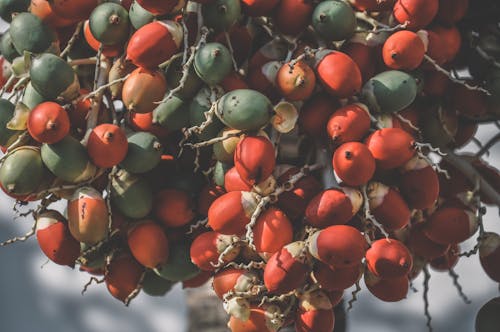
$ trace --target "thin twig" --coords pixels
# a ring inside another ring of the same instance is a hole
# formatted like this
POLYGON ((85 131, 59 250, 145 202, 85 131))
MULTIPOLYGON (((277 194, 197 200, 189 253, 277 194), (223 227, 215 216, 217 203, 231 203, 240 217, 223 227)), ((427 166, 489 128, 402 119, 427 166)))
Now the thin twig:
POLYGON ((430 274, 427 266, 424 266, 423 270, 424 274, 424 280, 423 284, 424 290, 423 294, 424 306, 424 313, 426 318, 427 318, 426 325, 428 328, 428 332, 432 332, 433 330, 431 323, 432 318, 429 311, 429 301, 428 297, 429 289, 429 283, 431 275, 430 274))
POLYGON ((475 155, 478 159, 486 153, 489 153, 489 151, 493 146, 499 142, 500 142, 500 133, 497 133, 494 137, 489 140, 475 155))
POLYGON ((79 36, 81 30, 83 26, 84 21, 82 21, 78 23, 73 34, 69 40, 66 46, 62 52, 60 53, 60 57, 62 58, 71 51, 71 49, 74 45, 79 36))
POLYGON ((470 304, 471 302, 469 298, 467 297, 463 291, 463 289, 458 280, 459 279, 459 275, 452 269, 450 269, 449 272, 449 276, 453 279, 453 283, 457 290, 459 295, 466 304, 470 304))

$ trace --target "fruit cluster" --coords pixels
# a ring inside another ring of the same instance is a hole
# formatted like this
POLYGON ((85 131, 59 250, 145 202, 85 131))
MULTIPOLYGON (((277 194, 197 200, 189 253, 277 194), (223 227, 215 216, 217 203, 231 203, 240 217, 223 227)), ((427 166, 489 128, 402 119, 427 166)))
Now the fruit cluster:
POLYGON ((465 0, 324 0, 200 0, 194 1, 0 0, 0 16, 11 24, 0 40, 1 61, 0 144, 5 151, 0 164, 0 186, 5 193, 19 202, 41 201, 31 212, 35 220, 33 231, 43 252, 55 263, 75 267, 94 276, 90 281, 105 282, 111 295, 127 304, 141 291, 153 296, 165 295, 174 283, 182 282, 185 287, 197 287, 212 279, 214 291, 230 315, 229 326, 232 331, 275 331, 294 323, 297 331, 332 332, 335 320, 333 308, 342 301, 344 291, 364 279, 367 289, 381 301, 400 301, 406 297, 411 281, 423 271, 429 279, 428 267, 452 273, 459 257, 478 253, 487 276, 500 283, 500 235, 483 230, 484 204, 499 205, 500 172, 480 158, 498 139, 498 135, 475 155, 458 155, 455 151, 474 139, 478 124, 498 121, 500 114, 500 30, 485 16, 478 19, 470 13, 487 6, 465 0), (459 244, 479 233, 474 250, 460 254, 459 244), (64 214, 49 208, 60 199, 68 202, 64 214), (472 75, 464 80, 454 71, 466 67, 472 75))

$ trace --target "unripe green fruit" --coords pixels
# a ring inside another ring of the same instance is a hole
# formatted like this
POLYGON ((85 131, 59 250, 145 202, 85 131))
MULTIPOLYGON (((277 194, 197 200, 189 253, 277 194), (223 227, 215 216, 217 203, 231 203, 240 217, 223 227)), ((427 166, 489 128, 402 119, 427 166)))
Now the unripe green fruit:
POLYGON ((162 148, 160 143, 156 136, 147 132, 137 132, 132 134, 128 138, 128 150, 125 159, 121 162, 120 166, 131 173, 144 173, 149 171, 156 167, 161 160, 162 148))
POLYGON ((89 26, 93 36, 104 45, 115 45, 123 43, 128 38, 129 32, 129 21, 128 12, 119 4, 109 2, 105 2, 96 7, 91 14, 89 20, 89 26))
POLYGON ((41 53, 45 51, 49 48, 53 41, 57 40, 57 37, 54 31, 39 18, 33 14, 24 12, 16 15, 12 21, 10 27, 10 33, 14 46, 19 54, 23 55, 25 51, 36 53, 41 53))
POLYGON ((157 106, 153 112, 153 123, 156 123, 167 129, 171 131, 179 130, 189 125, 189 112, 187 108, 188 105, 181 99, 173 94, 168 100, 161 104, 157 106))
POLYGON ((42 96, 47 99, 55 99, 60 95, 68 99, 72 99, 79 90, 79 84, 75 73, 69 64, 58 56, 48 53, 44 53, 34 58, 31 63, 30 74, 31 82, 34 89, 42 96))
POLYGON ((216 0, 202 5, 202 13, 204 20, 204 24, 208 27, 213 29, 217 31, 222 31, 226 30, 236 23, 241 14, 241 9, 240 0, 216 0))
POLYGON ((129 173, 124 170, 120 170, 113 179, 111 183, 111 200, 114 206, 126 217, 137 219, 146 217, 151 211, 153 203, 153 197, 152 190, 148 183, 143 179, 129 173))
POLYGON ((312 23, 315 31, 323 38, 328 41, 339 41, 347 39, 352 36, 356 27, 356 18, 353 9, 346 3, 342 1, 333 0, 329 1, 323 1, 317 5, 313 13, 312 23))
POLYGON ((190 279, 201 273, 197 266, 192 263, 190 255, 189 246, 184 243, 174 243, 170 248, 169 253, 170 251, 169 259, 167 263, 153 270, 155 273, 164 279, 176 282, 177 281, 182 281, 190 279))
POLYGON ((223 45, 219 43, 207 43, 200 49, 196 53, 194 61, 194 68, 197 74, 203 81, 209 85, 215 85, 221 82, 232 70, 232 60, 230 51, 223 45))

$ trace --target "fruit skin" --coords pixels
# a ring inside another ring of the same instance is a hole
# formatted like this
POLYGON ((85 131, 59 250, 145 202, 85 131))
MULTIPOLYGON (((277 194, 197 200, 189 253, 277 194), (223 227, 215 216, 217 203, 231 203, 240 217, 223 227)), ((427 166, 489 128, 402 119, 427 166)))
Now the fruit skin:
POLYGON ((88 18, 92 12, 94 8, 98 6, 99 0, 75 0, 71 1, 61 0, 50 0, 49 4, 52 9, 54 13, 64 18, 73 20, 78 21, 88 18))
POLYGON ((105 277, 106 286, 112 296, 125 303, 128 296, 137 288, 144 270, 144 269, 129 253, 123 254, 113 259, 108 268, 108 272, 105 277))
POLYGON ((347 98, 352 96, 361 90, 362 80, 361 73, 357 65, 349 56, 344 53, 336 51, 331 51, 318 62, 316 69, 319 79, 327 91, 331 94, 339 98, 347 98))
POLYGON ((302 295, 300 299, 296 322, 295 323, 295 330, 298 332, 329 332, 333 331, 335 320, 333 306, 326 293, 321 290, 317 290, 312 292, 308 292, 302 295))
POLYGON ((276 84, 283 96, 290 101, 296 101, 308 99, 312 95, 316 82, 316 78, 312 69, 303 61, 299 61, 293 65, 293 68, 290 67, 290 63, 287 63, 282 66, 278 72, 276 78, 276 84))
POLYGON ((399 241, 394 239, 380 239, 372 243, 370 249, 367 250, 365 257, 367 266, 371 273, 380 278, 388 279, 393 278, 397 278, 405 276, 411 271, 412 265, 412 257, 407 247, 399 241))
POLYGON ((399 278, 383 279, 379 278, 374 275, 367 269, 365 272, 364 277, 365 283, 369 291, 375 296, 381 300, 387 302, 396 302, 400 301, 405 298, 408 292, 409 288, 409 283, 407 275, 399 278))
POLYGON ((274 16, 276 25, 279 31, 288 35, 297 35, 309 25, 314 8, 313 4, 308 1, 302 0, 281 0, 277 7, 275 9, 275 14, 274 16), (293 16, 293 20, 289 19, 293 16))
POLYGON ((12 62, 15 58, 19 56, 19 54, 15 48, 10 34, 10 30, 7 30, 1 35, 0 40, 0 52, 5 59, 10 62, 12 62))
POLYGON ((48 210, 39 215, 37 219, 36 232, 37 241, 41 249, 48 258, 55 263, 61 265, 66 265, 73 268, 76 260, 80 254, 80 243, 70 234, 67 222, 63 216, 59 212, 52 210, 48 210))
POLYGON ((145 275, 144 279, 142 283, 142 291, 148 295, 153 296, 163 296, 167 294, 171 289, 175 283, 160 277, 154 271, 148 270, 145 275))
POLYGON ((310 239, 309 246, 309 251, 312 256, 330 266, 334 266, 338 268, 345 268, 359 265, 365 253, 367 246, 366 240, 356 228, 344 225, 334 225, 314 233, 310 239))
POLYGON ((500 310, 500 296, 492 299, 482 306, 476 316, 475 325, 475 332, 494 332, 497 330, 500 323, 500 316, 497 314, 500 310))
POLYGON ((322 139, 327 137, 326 132, 326 125, 330 117, 337 108, 339 107, 337 99, 325 93, 317 93, 319 94, 314 94, 307 100, 306 100, 299 113, 298 125, 301 131, 316 139, 322 139))
POLYGON ((363 268, 362 264, 357 265, 350 267, 340 269, 340 268, 331 267, 328 265, 321 262, 317 262, 315 266, 314 271, 314 276, 318 281, 322 289, 329 291, 342 291, 350 287, 356 283, 361 277, 363 272, 363 268))
POLYGON ((132 254, 137 261, 145 267, 153 269, 160 265, 164 264, 168 261, 169 251, 168 240, 163 228, 154 222, 149 220, 140 223, 129 230, 127 241, 132 254))
MULTIPOLYGON (((170 97, 163 103, 154 108, 153 115, 153 124, 159 125, 167 131, 170 132, 176 131, 189 126, 189 112, 187 108, 188 104, 184 100, 174 95, 170 97)), ((132 97, 135 90, 131 90, 132 97)))
POLYGON ((75 20, 69 19, 64 18, 55 13, 51 7, 48 1, 42 0, 31 0, 31 5, 30 3, 29 11, 33 14, 37 16, 45 23, 49 26, 53 28, 58 28, 70 26, 74 24, 75 20))
POLYGON ((15 105, 11 103, 11 102, 7 100, 2 98, 0 101, 0 146, 7 146, 12 139, 19 134, 19 131, 13 130, 7 128, 7 124, 12 118, 14 114, 15 109, 15 105))
POLYGON ((293 241, 293 229, 290 221, 283 211, 271 206, 264 211, 259 217, 253 229, 254 237, 254 243, 257 252, 264 258, 268 258, 273 254, 289 243, 293 241))
POLYGON ((268 98, 262 94, 256 91, 248 89, 238 89, 225 94, 218 101, 216 112, 217 117, 227 126, 233 129, 242 130, 257 130, 265 126, 269 121, 274 112, 273 110, 273 106, 268 98))
MULTIPOLYGON (((90 29, 89 20, 84 22, 84 37, 87 44, 96 52, 98 52, 102 45, 102 54, 107 57, 116 57, 120 55, 123 49, 122 44, 110 45, 105 45, 103 44, 95 38, 90 29)), ((110 88, 113 89, 117 87, 115 86, 110 88)))
POLYGON ((384 63, 390 68, 394 69, 411 70, 415 69, 423 62, 425 51, 425 47, 421 38, 414 32, 404 30, 396 32, 389 37, 384 44, 382 52, 383 54, 384 63))
POLYGON ((111 201, 122 214, 130 218, 138 219, 146 217, 152 209, 153 205, 153 196, 151 187, 146 180, 135 176, 129 173, 124 170, 120 170, 113 179, 111 183, 111 201))
POLYGON ((219 43, 207 43, 197 52, 194 61, 194 68, 198 76, 207 84, 211 86, 220 83, 232 70, 231 52, 223 45, 219 43))
POLYGON ((40 104, 31 111, 27 123, 28 130, 31 136, 38 142, 51 144, 59 141, 65 137, 69 132, 70 128, 70 121, 67 113, 59 104, 52 102, 45 102, 40 104))
POLYGON ((460 257, 459 255, 460 251, 458 244, 453 244, 448 250, 445 254, 430 261, 430 266, 435 270, 439 272, 447 272, 451 270, 457 263, 460 257))
POLYGON ((342 145, 337 149, 335 151, 332 162, 335 172, 343 182, 350 186, 360 186, 366 184, 373 176, 376 166, 375 160, 370 151, 364 144, 356 142, 350 142, 342 145))
POLYGON ((500 283, 500 268, 498 263, 500 258, 500 237, 497 233, 486 232, 483 239, 480 243, 479 249, 480 261, 481 265, 488 276, 493 280, 500 283))
POLYGON ((440 21, 449 25, 456 23, 462 19, 466 15, 468 8, 469 0, 439 0, 439 7, 438 12, 436 18, 440 21))
POLYGON ((434 259, 444 255, 449 249, 451 245, 445 245, 434 242, 425 235, 424 231, 425 223, 421 223, 412 225, 407 243, 408 248, 415 254, 428 260, 434 259))
POLYGON ((155 17, 155 15, 140 5, 137 1, 133 1, 133 2, 129 10, 129 18, 132 25, 136 30, 138 30, 145 25, 154 21, 155 17))
POLYGON ((426 236, 436 243, 447 245, 448 244, 456 244, 469 238, 473 234, 474 234, 478 227, 477 221, 474 215, 470 212, 463 209, 451 207, 444 207, 434 212, 428 219, 424 232, 426 236))
POLYGON ((219 197, 213 202, 208 211, 208 225, 215 231, 227 235, 242 235, 245 231, 245 225, 250 222, 250 218, 256 207, 257 199, 254 194, 249 192, 233 191, 234 192, 229 192, 219 197))
POLYGON ((361 140, 368 132, 371 124, 370 115, 368 109, 365 105, 358 103, 350 104, 340 108, 333 113, 328 120, 327 127, 327 131, 334 144, 337 146, 348 142, 361 140))
POLYGON ((121 161, 120 166, 128 171, 132 173, 145 173, 155 168, 160 163, 162 151, 161 144, 156 136, 150 133, 139 131, 128 136, 127 140, 128 142, 128 149, 125 158, 121 161))
POLYGON ((410 207, 416 209, 423 209, 432 207, 438 198, 439 194, 439 178, 432 166, 422 159, 411 160, 407 163, 402 175, 401 173, 399 188, 401 193, 410 207))
POLYGON ((217 266, 220 255, 225 252, 225 254, 222 258, 225 264, 235 259, 238 255, 241 247, 235 244, 240 240, 238 238, 230 235, 225 235, 214 232, 205 232, 196 237, 190 247, 190 253, 191 261, 203 271, 213 271, 217 270, 217 266), (228 252, 224 251, 230 247, 233 248, 228 252))
POLYGON ((9 30, 10 35, 12 39, 12 42, 17 52, 22 55, 26 51, 34 53, 40 53, 45 51, 50 47, 51 43, 57 39, 55 33, 48 25, 44 23, 36 16, 30 13, 23 12, 16 15, 12 20, 9 30))
POLYGON ((138 0, 137 3, 145 9, 155 15, 162 15, 170 13, 178 4, 181 1, 177 0, 166 0, 159 2, 161 1, 149 0, 138 0))
POLYGON ((30 6, 30 0, 4 0, 0 2, 0 17, 6 22, 11 22, 12 18, 12 14, 17 13, 25 12, 27 11, 29 6, 30 6))
POLYGON ((368 186, 367 191, 370 209, 377 221, 382 224, 382 225, 386 231, 394 231, 402 228, 410 222, 411 213, 406 203, 398 191, 381 183, 375 182, 371 182, 368 186))
POLYGON ((333 225, 339 225, 346 224, 357 212, 361 206, 362 198, 360 192, 347 188, 343 188, 339 189, 331 189, 323 191, 311 199, 305 211, 306 222, 314 227, 323 228, 333 225))
POLYGON ((154 271, 157 275, 167 280, 175 282, 188 280, 200 274, 198 267, 191 262, 188 243, 176 242, 170 241, 169 252, 169 258, 166 264, 157 267, 154 271))
POLYGON ((403 24, 408 21, 408 29, 415 31, 427 26, 431 22, 438 12, 439 2, 438 0, 398 0, 394 6, 393 10, 393 14, 396 20, 401 24, 403 24))
POLYGON ((90 187, 84 187, 77 190, 68 202, 68 222, 69 230, 74 238, 80 242, 82 242, 93 245, 99 242, 105 238, 108 232, 108 211, 106 203, 99 192, 90 187))
POLYGON ((128 110, 138 113, 150 113, 158 106, 154 103, 161 101, 167 89, 167 85, 164 75, 159 71, 150 71, 143 68, 137 68, 132 72, 123 85, 122 98, 124 104, 128 110))
POLYGON ((179 49, 182 39, 182 29, 178 23, 166 20, 168 21, 159 21, 146 24, 135 32, 131 37, 128 43, 127 50, 127 59, 137 66, 155 70, 157 66, 171 58, 179 49))
POLYGON ((101 168, 110 168, 117 165, 126 157, 128 149, 128 142, 125 133, 119 126, 111 124, 101 124, 94 128, 90 134, 87 144, 87 151, 92 162, 97 166, 101 168))
POLYGON ((273 313, 269 312, 269 308, 265 309, 255 306, 251 306, 249 309, 250 312, 247 320, 243 320, 234 316, 231 316, 228 325, 232 332, 277 332, 282 325, 279 323, 273 323, 272 316, 273 318, 273 313))
POLYGON ((128 13, 121 5, 114 3, 102 3, 93 10, 89 18, 89 26, 93 36, 104 45, 111 45, 120 44, 128 38, 129 30, 129 24, 128 13))
POLYGON ((235 167, 244 182, 253 185, 257 184, 267 179, 272 173, 276 164, 274 145, 267 138, 260 136, 245 136, 237 145, 234 156, 234 161, 235 167))
POLYGON ((204 19, 204 23, 207 27, 212 28, 217 31, 222 31, 226 30, 236 23, 239 18, 241 14, 241 7, 240 0, 215 0, 205 4, 202 7, 202 14, 204 19), (222 7, 226 10, 221 10, 222 7))
POLYGON ((247 292, 252 291, 254 287, 258 284, 259 280, 259 276, 255 272, 243 270, 232 268, 228 268, 217 272, 214 276, 212 286, 216 295, 221 299, 223 299, 224 295, 231 291, 242 292, 247 292))
POLYGON ((193 203, 191 198, 187 192, 174 189, 164 189, 155 195, 154 209, 156 217, 167 227, 180 227, 185 225, 194 219, 195 215, 193 203))
POLYGON ((415 154, 414 141, 413 137, 411 136, 403 130, 398 128, 383 128, 372 133, 365 141, 366 145, 375 159, 377 165, 377 169, 386 170, 393 169, 402 166, 412 158, 415 154))
POLYGON ((268 16, 271 12, 278 4, 281 0, 241 0, 242 11, 247 15, 254 17, 263 16, 268 16))
POLYGON ((356 18, 353 10, 346 2, 329 0, 330 1, 323 1, 316 6, 312 15, 312 24, 315 30, 321 37, 327 41, 339 41, 349 39, 352 35, 356 27, 356 18))

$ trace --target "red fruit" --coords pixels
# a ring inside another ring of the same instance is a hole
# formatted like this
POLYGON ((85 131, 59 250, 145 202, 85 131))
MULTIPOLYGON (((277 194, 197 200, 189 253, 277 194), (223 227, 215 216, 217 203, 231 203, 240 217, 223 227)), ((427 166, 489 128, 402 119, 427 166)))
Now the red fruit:
POLYGON ((155 69, 157 66, 171 58, 179 49, 182 42, 182 27, 175 21, 157 21, 144 25, 132 35, 128 43, 127 50, 127 59, 137 66, 151 69, 155 69))
POLYGON ((162 227, 152 221, 145 221, 130 229, 128 233, 128 245, 132 254, 137 261, 145 267, 153 269, 167 262, 169 254, 168 240, 162 227))
POLYGON ((130 124, 134 130, 139 131, 144 131, 149 132, 153 134, 159 138, 166 138, 169 133, 167 129, 157 124, 153 124, 153 112, 143 113, 129 112, 128 117, 130 124))
POLYGON ((332 332, 334 327, 335 319, 332 303, 330 301, 327 295, 321 290, 317 290, 315 291, 306 293, 300 297, 298 312, 298 316, 295 323, 295 330, 298 332, 332 332))
POLYGON ((253 186, 245 182, 241 177, 236 168, 237 167, 232 167, 232 168, 228 170, 225 174, 224 179, 224 187, 227 192, 234 191, 251 191, 253 187, 253 186))
POLYGON ((241 3, 243 12, 249 16, 257 17, 260 16, 269 16, 271 12, 281 0, 242 0, 241 3))
POLYGON ((415 152, 414 144, 415 142, 414 138, 409 134, 403 130, 398 128, 384 128, 374 131, 365 141, 365 143, 375 159, 377 164, 377 169, 386 170, 396 168, 402 166, 414 156, 415 152))
POLYGON ((430 266, 435 270, 441 272, 446 272, 452 269, 457 263, 459 259, 459 252, 460 254, 459 246, 456 244, 449 248, 449 249, 445 254, 430 261, 430 266))
MULTIPOLYGON (((92 33, 90 30, 89 20, 86 20, 84 24, 84 35, 85 39, 89 46, 97 52, 102 44, 92 35, 92 33)), ((103 45, 102 52, 103 55, 110 58, 118 56, 122 53, 123 46, 120 44, 115 45, 103 45)))
POLYGON ((410 271, 412 267, 412 257, 406 246, 401 242, 394 239, 380 239, 372 243, 370 249, 367 250, 365 257, 367 266, 371 273, 380 278, 388 279, 406 276, 410 271))
POLYGON ((110 292, 112 296, 125 303, 127 298, 138 286, 142 275, 145 269, 129 254, 122 254, 112 260, 108 267, 108 272, 105 276, 105 280, 108 291, 110 292))
POLYGON ((360 278, 363 272, 363 265, 361 264, 350 267, 342 268, 342 269, 329 266, 321 262, 317 262, 314 269, 314 276, 323 289, 330 291, 342 291, 350 287, 356 283, 360 278))
POLYGON ((321 138, 326 137, 326 124, 330 117, 339 106, 338 101, 333 97, 325 93, 320 93, 318 94, 314 94, 311 98, 306 101, 299 114, 298 124, 301 130, 308 135, 317 138, 321 138))
POLYGON ((74 0, 70 1, 62 0, 50 0, 49 4, 54 13, 60 17, 76 21, 79 21, 88 18, 90 14, 93 10, 99 4, 99 0, 74 0))
POLYGON ((156 102, 162 101, 167 89, 167 84, 164 75, 160 70, 152 71, 142 68, 136 68, 126 80, 123 86, 122 93, 122 100, 127 109, 130 111, 138 113, 151 113, 157 106, 156 102))
MULTIPOLYGON (((436 61, 437 64, 442 65, 447 62, 447 52, 445 43, 443 43, 441 37, 435 32, 427 29, 426 34, 420 34, 427 37, 427 55, 431 58, 436 61)), ((434 70, 433 66, 429 64, 425 64, 425 68, 429 69, 434 70)))
POLYGON ((236 245, 239 240, 237 237, 229 235, 225 235, 210 231, 199 235, 195 238, 190 248, 190 253, 191 261, 202 270, 207 271, 214 271, 217 269, 214 265, 218 265, 219 256, 230 247, 233 248, 223 256, 223 261, 227 263, 235 259, 238 255, 240 251, 240 246, 236 245))
POLYGON ((376 167, 375 160, 366 145, 356 142, 350 142, 342 145, 335 151, 332 162, 335 173, 343 182, 350 186, 360 186, 366 184, 373 176, 376 167))
POLYGON ((410 220, 411 213, 406 203, 397 191, 378 182, 373 182, 368 185, 367 193, 368 195, 370 209, 376 220, 383 226, 386 231, 394 231, 402 228, 407 225, 410 220))
POLYGON ((364 255, 367 248, 367 244, 365 239, 358 230, 353 227, 344 225, 334 225, 317 232, 312 235, 309 242, 309 251, 312 256, 321 261, 329 265, 340 269, 359 265, 364 255))
POLYGON ((407 243, 408 247, 414 254, 426 259, 429 260, 439 257, 443 255, 447 252, 450 247, 449 245, 445 245, 434 242, 425 235, 424 230, 425 224, 421 223, 412 226, 410 232, 409 237, 407 243))
POLYGON ((258 203, 255 194, 248 192, 235 191, 226 193, 215 200, 208 210, 208 225, 215 231, 223 234, 232 235, 241 235, 245 233, 245 227, 250 221, 251 216, 255 210, 258 203))
POLYGON ((480 243, 479 250, 480 262, 484 270, 489 277, 496 282, 500 282, 500 235, 494 233, 486 232, 483 238, 480 243))
POLYGON ((334 225, 339 225, 346 224, 360 209, 363 199, 360 192, 351 188, 345 187, 340 189, 331 189, 323 191, 314 197, 309 203, 306 209, 305 215, 307 223, 315 227, 322 228, 334 225))
POLYGON ((406 298, 409 288, 409 281, 406 275, 398 278, 386 279, 379 278, 374 275, 367 269, 365 272, 364 277, 365 283, 369 291, 376 297, 383 301, 388 302, 397 302, 406 298))
POLYGON ((155 208, 154 208, 156 217, 167 227, 180 227, 189 223, 196 215, 194 211, 193 201, 189 194, 181 190, 171 189, 166 189, 161 191, 156 195, 155 208))
POLYGON ((348 98, 358 93, 361 89, 362 81, 361 72, 357 65, 349 56, 344 53, 336 51, 332 51, 319 60, 316 68, 319 80, 322 82, 327 92, 339 98, 348 98))
POLYGON ((267 179, 272 173, 276 164, 275 155, 275 150, 273 144, 266 138, 262 136, 246 136, 238 142, 234 156, 234 164, 243 181, 251 185, 254 185, 267 179))
POLYGON ((408 21, 407 28, 411 30, 416 31, 423 28, 432 22, 433 18, 437 15, 439 5, 438 0, 398 0, 394 6, 393 11, 393 15, 401 25, 408 21))
POLYGON ((251 291, 259 282, 259 276, 253 272, 249 271, 231 268, 229 268, 216 273, 214 277, 212 286, 216 295, 221 299, 223 299, 224 295, 232 291, 240 293, 245 293, 251 291))
POLYGON ((142 7, 155 15, 164 15, 169 13, 172 12, 175 7, 179 5, 180 0, 164 0, 160 1, 156 0, 137 0, 137 3, 142 7))
POLYGON ((444 52, 445 62, 449 62, 455 58, 459 51, 462 43, 461 39, 461 35, 458 29, 454 26, 448 27, 440 26, 436 26, 431 29, 438 35, 440 40, 442 44, 442 48, 444 52))
POLYGON ((222 88, 226 93, 229 92, 240 89, 248 89, 249 87, 243 76, 237 72, 233 71, 230 74, 226 75, 220 84, 222 88))
POLYGON ((390 114, 392 125, 387 127, 398 128, 403 130, 414 137, 417 137, 418 133, 414 128, 418 126, 421 115, 421 111, 416 105, 412 105, 407 108, 401 111, 396 114, 390 114), (408 121, 413 125, 411 126, 402 120, 403 119, 408 121))
POLYGON ((448 77, 442 73, 434 70, 430 70, 425 72, 424 81, 424 86, 423 93, 428 96, 437 97, 442 97, 446 93, 448 88, 450 85, 450 81, 448 77))
POLYGON ((71 236, 66 220, 64 218, 58 211, 48 210, 37 217, 36 232, 37 241, 41 249, 48 258, 56 264, 69 266, 73 268, 76 260, 80 254, 80 243, 71 236))
POLYGON ((281 0, 275 11, 275 22, 278 29, 281 32, 288 35, 296 35, 305 30, 310 22, 314 8, 314 4, 309 1, 305 0, 281 0), (291 20, 292 16, 294 20, 291 20))
POLYGON ((316 82, 316 78, 312 69, 303 61, 299 61, 291 67, 289 63, 285 63, 278 72, 276 78, 276 84, 282 95, 286 99, 290 101, 301 101, 309 98, 313 92, 316 82))
POLYGON ((393 33, 385 42, 382 51, 384 63, 389 67, 393 69, 412 70, 417 68, 423 61, 425 52, 425 47, 421 38, 416 33, 409 31, 404 30, 393 33))
POLYGON ((264 64, 260 67, 255 67, 250 70, 249 71, 247 78, 248 85, 250 88, 260 92, 267 96, 270 100, 274 101, 278 101, 281 97, 280 93, 276 85, 277 74, 282 65, 280 61, 271 61, 264 64))
POLYGON ((284 294, 302 286, 306 280, 310 269, 307 256, 307 250, 304 250, 306 245, 303 241, 297 241, 287 245, 270 257, 264 270, 263 278, 265 286, 270 293, 277 294, 284 294))
POLYGON ((87 145, 87 151, 92 162, 97 166, 101 168, 109 168, 118 165, 126 157, 128 149, 128 143, 127 138, 123 130, 119 126, 111 124, 101 124, 93 129, 89 137, 87 145))
POLYGON ((440 21, 449 25, 456 23, 464 17, 467 12, 468 7, 469 3, 469 0, 439 0, 439 9, 436 18, 440 21))
POLYGON ((358 103, 350 104, 343 107, 334 112, 330 117, 327 124, 327 131, 334 144, 338 146, 344 143, 361 140, 368 132, 370 128, 371 122, 368 109, 365 105, 358 103))
POLYGON ((437 173, 427 161, 421 158, 417 157, 412 159, 404 166, 403 173, 400 178, 399 187, 401 193, 410 208, 417 209, 424 209, 432 207, 438 199, 439 193, 439 179, 437 173))
POLYGON ((373 60, 376 55, 377 48, 363 44, 362 42, 357 42, 352 40, 343 44, 341 50, 350 57, 357 65, 362 75, 362 81, 365 82, 369 79, 374 76, 376 67, 376 61, 373 60))
POLYGON ((232 332, 277 332, 281 326, 281 324, 277 324, 275 320, 272 320, 273 315, 265 309, 256 306, 254 307, 250 307, 250 314, 247 320, 243 320, 235 317, 236 316, 231 316, 228 325, 232 332))
POLYGON ((285 214, 280 210, 274 207, 270 207, 260 215, 253 229, 254 237, 254 243, 257 252, 264 258, 268 258, 273 254, 278 251, 284 246, 293 241, 293 230, 291 222, 285 214))
POLYGON ((473 235, 476 231, 478 227, 478 223, 476 218, 470 211, 458 208, 449 207, 447 208, 442 208, 433 213, 429 218, 426 224, 424 231, 425 235, 433 241, 437 243, 446 245, 449 244, 455 244, 464 241, 473 235))
POLYGON ((30 11, 32 14, 38 16, 42 21, 48 25, 53 28, 64 27, 71 25, 76 21, 72 19, 67 19, 60 16, 56 14, 50 5, 48 1, 44 0, 31 0, 30 11))
POLYGON ((219 197, 223 195, 226 191, 221 187, 214 185, 206 185, 202 190, 198 198, 198 202, 197 211, 200 215, 204 216, 208 216, 208 211, 212 203, 219 197))
POLYGON ((30 113, 27 123, 27 127, 30 135, 37 141, 41 143, 53 144, 61 140, 69 133, 70 125, 68 114, 59 104, 52 102, 43 102, 35 107, 30 113))

